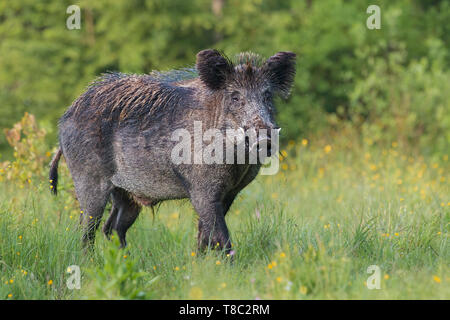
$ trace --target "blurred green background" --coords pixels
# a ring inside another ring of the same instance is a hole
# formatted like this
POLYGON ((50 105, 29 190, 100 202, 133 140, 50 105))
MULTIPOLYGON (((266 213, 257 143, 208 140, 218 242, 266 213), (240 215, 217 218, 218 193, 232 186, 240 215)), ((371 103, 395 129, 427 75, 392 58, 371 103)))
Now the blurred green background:
POLYGON ((147 299, 446 299, 450 296, 449 276, 450 184, 450 1, 424 0, 323 0, 319 1, 231 0, 147 0, 85 1, 1 0, 0 6, 0 216, 0 299, 130 299, 142 292, 147 299), (57 121, 64 111, 99 74, 108 71, 138 73, 194 66, 196 52, 206 48, 217 48, 230 55, 249 50, 268 57, 279 51, 293 51, 298 54, 297 73, 291 97, 286 102, 278 101, 278 121, 284 141, 280 151, 280 170, 275 176, 260 176, 238 196, 226 217, 237 255, 233 265, 214 253, 196 254, 197 215, 188 202, 164 202, 153 217, 146 208, 128 234, 129 244, 125 254, 97 235, 95 254, 87 256, 81 247, 78 217, 80 212, 69 171, 64 161, 60 162, 59 197, 50 195, 47 175, 48 165, 57 142, 57 121), (66 287, 67 266, 79 264, 83 273, 82 290, 71 290, 66 287), (68 30, 66 10, 72 3, 81 7, 81 30, 68 30), (367 290, 368 265, 377 265, 382 269, 381 290, 367 290), (381 30, 369 30, 366 25, 368 5, 378 5, 381 9, 381 30))
MULTIPOLYGON (((229 55, 249 50, 267 57, 278 51, 289 50, 298 54, 298 68, 292 95, 287 102, 279 103, 279 124, 283 127, 284 141, 319 135, 338 134, 345 129, 354 131, 357 138, 390 143, 396 140, 401 145, 419 149, 424 154, 442 154, 448 151, 450 138, 450 1, 391 0, 387 1, 333 0, 316 1, 234 0, 183 0, 49 1, 21 0, 0 2, 0 128, 10 127, 22 118, 25 111, 35 115, 41 127, 48 131, 47 140, 49 147, 57 143, 57 120, 71 103, 97 75, 106 71, 140 73, 189 66, 195 64, 195 53, 206 48, 217 48, 229 55), (381 7, 381 30, 369 30, 366 26, 367 8, 371 3, 381 7), (66 29, 67 7, 73 3, 81 7, 81 30, 66 29)), ((11 156, 5 137, 0 134, 0 150, 3 160, 11 156)))

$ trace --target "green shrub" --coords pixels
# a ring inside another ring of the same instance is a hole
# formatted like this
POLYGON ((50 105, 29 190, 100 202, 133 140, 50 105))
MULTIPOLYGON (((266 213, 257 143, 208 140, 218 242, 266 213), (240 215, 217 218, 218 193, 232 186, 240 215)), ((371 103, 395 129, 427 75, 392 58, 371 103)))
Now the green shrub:
POLYGON ((363 78, 356 81, 354 90, 350 94, 350 106, 348 114, 354 126, 361 129, 362 135, 376 141, 389 144, 393 142, 408 146, 414 146, 425 152, 444 154, 448 151, 450 139, 450 81, 450 72, 445 69, 445 58, 446 52, 441 41, 434 39, 426 42, 431 58, 424 57, 405 65, 405 60, 407 55, 404 46, 400 45, 396 48, 391 48, 391 52, 387 58, 380 56, 380 51, 385 51, 385 43, 374 49, 367 47, 358 51, 358 55, 369 62, 363 70, 363 78))
POLYGON ((34 116, 26 112, 21 121, 17 123, 10 129, 4 129, 5 136, 9 144, 13 149, 14 160, 10 161, 0 162, 0 181, 5 179, 17 182, 22 186, 26 183, 31 183, 33 177, 42 177, 44 173, 44 167, 49 161, 51 154, 47 149, 45 142, 46 131, 38 127, 34 116))
POLYGON ((88 273, 91 279, 91 285, 95 292, 88 298, 97 299, 147 299, 151 297, 151 292, 142 289, 151 288, 151 284, 159 278, 157 277, 152 278, 146 285, 141 284, 147 273, 139 271, 137 267, 137 261, 127 255, 125 251, 119 248, 119 242, 115 236, 113 239, 102 252, 103 258, 103 264, 89 270, 88 273))
MULTIPOLYGON (((420 146, 434 152, 445 149, 448 133, 448 72, 450 61, 450 3, 446 1, 431 1, 381 0, 376 3, 381 9, 381 30, 368 30, 366 24, 368 3, 363 1, 326 0, 322 1, 228 0, 212 11, 212 4, 222 2, 207 0, 183 1, 177 0, 119 1, 81 1, 81 30, 68 30, 65 26, 65 12, 69 1, 49 1, 44 5, 31 0, 17 2, 0 5, 0 54, 3 63, 0 72, 0 128, 9 126, 18 121, 25 111, 33 113, 48 132, 46 140, 49 145, 55 145, 57 120, 74 99, 82 93, 87 84, 102 72, 111 71, 146 73, 154 69, 164 70, 192 65, 199 50, 212 47, 220 49, 230 55, 242 51, 251 50, 267 57, 280 50, 289 50, 298 53, 298 69, 291 98, 287 102, 279 104, 279 123, 283 128, 282 137, 287 140, 313 136, 336 122, 351 120, 347 125, 361 126, 359 115, 364 121, 364 132, 378 136, 388 130, 386 140, 394 138, 395 130, 384 129, 399 124, 397 132, 404 143, 416 144, 417 139, 421 139, 420 146)), ((7 151, 7 141, 0 136, 0 150, 8 159, 14 156, 7 151)))

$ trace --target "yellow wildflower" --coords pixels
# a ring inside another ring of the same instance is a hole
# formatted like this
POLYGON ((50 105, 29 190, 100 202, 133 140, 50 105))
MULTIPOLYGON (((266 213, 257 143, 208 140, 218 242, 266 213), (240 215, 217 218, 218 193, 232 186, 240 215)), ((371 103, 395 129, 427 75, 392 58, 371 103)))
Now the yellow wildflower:
POLYGON ((306 295, 307 294, 307 290, 308 291, 306 286, 301 286, 300 288, 300 292, 301 294, 306 295))

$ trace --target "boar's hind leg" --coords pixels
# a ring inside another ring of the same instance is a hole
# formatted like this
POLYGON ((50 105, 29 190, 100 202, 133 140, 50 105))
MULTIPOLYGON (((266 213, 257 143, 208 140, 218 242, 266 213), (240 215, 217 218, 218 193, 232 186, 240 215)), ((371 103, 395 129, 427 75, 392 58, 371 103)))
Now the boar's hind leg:
POLYGON ((122 247, 126 247, 126 233, 127 231, 135 221, 138 216, 140 212, 141 208, 130 196, 125 190, 118 188, 114 188, 112 192, 112 205, 111 214, 109 218, 103 227, 103 231, 108 238, 111 233, 113 229, 116 231, 119 237, 120 242, 122 247))
MULTIPOLYGON (((93 245, 95 238, 95 233, 98 227, 111 191, 110 185, 105 183, 104 184, 100 183, 96 184, 91 181, 88 183, 82 183, 80 188, 77 188, 77 195, 82 212, 80 223, 82 224, 84 229, 83 238, 83 245, 86 247, 93 245)), ((80 187, 80 184, 77 185, 80 187)))
POLYGON ((195 209, 199 215, 198 232, 198 244, 199 250, 203 250, 209 246, 219 249, 224 249, 228 253, 231 249, 231 243, 227 226, 225 220, 225 211, 224 204, 219 199, 221 198, 217 197, 208 200, 208 192, 203 194, 194 193, 191 197, 191 201, 195 209))

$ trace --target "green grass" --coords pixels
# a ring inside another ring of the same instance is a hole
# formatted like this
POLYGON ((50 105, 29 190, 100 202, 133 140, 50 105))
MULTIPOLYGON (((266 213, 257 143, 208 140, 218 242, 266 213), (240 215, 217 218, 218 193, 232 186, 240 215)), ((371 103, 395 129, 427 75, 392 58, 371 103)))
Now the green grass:
POLYGON ((78 227, 79 210, 74 202, 70 179, 64 166, 60 168, 61 192, 56 198, 50 195, 45 179, 33 178, 31 183, 20 184, 4 179, 0 184, 0 299, 83 299, 87 298, 214 299, 450 299, 448 230, 450 221, 449 172, 448 156, 425 159, 417 155, 402 155, 395 145, 388 148, 367 144, 360 146, 311 143, 291 142, 283 152, 282 170, 275 176, 260 176, 238 196, 226 218, 236 252, 233 262, 213 250, 203 255, 196 252, 196 215, 188 201, 174 201, 163 203, 153 219, 150 209, 145 209, 128 233, 129 248, 118 250, 115 242, 106 241, 99 229, 94 253, 84 253, 80 244, 81 233, 78 227), (69 290, 65 284, 68 278, 67 267, 75 264, 82 268, 81 290, 69 290), (369 275, 366 268, 375 264, 381 269, 381 290, 369 290, 365 284, 369 275))

